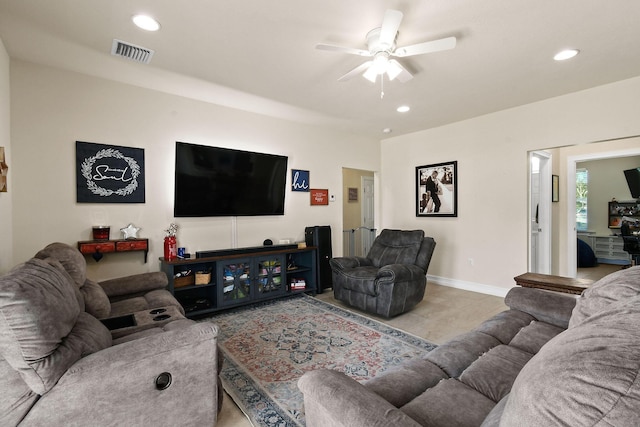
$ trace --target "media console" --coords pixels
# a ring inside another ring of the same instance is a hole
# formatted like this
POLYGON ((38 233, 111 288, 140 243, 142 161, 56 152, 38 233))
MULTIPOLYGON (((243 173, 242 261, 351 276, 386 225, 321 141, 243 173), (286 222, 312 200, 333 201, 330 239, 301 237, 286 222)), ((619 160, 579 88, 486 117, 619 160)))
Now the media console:
POLYGON ((186 316, 192 318, 229 308, 304 292, 316 293, 317 288, 316 277, 316 247, 299 248, 295 245, 277 245, 232 249, 228 249, 196 252, 196 258, 167 261, 160 257, 161 269, 167 276, 169 284, 168 288, 185 309, 186 316))

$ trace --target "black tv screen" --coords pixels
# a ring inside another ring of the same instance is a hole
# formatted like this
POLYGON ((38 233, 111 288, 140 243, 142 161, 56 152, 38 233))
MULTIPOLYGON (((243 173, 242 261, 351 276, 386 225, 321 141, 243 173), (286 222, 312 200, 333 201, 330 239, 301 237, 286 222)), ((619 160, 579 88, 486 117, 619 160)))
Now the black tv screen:
POLYGON ((637 199, 640 198, 640 168, 636 168, 634 169, 624 170, 624 172, 630 192, 632 197, 637 199))
POLYGON ((284 215, 287 164, 288 160, 287 156, 276 155, 176 142, 175 182, 174 199, 174 217, 239 216, 284 215))

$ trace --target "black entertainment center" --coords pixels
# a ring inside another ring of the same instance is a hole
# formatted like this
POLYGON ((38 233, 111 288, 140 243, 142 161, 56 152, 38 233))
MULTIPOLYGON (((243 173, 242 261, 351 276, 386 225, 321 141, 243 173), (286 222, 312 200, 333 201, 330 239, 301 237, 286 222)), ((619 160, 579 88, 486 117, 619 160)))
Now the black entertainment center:
POLYGON ((315 247, 300 248, 296 245, 276 245, 244 248, 204 251, 198 252, 196 258, 186 259, 178 259, 170 261, 160 258, 161 269, 168 277, 168 288, 185 309, 186 316, 191 318, 201 316, 225 309, 249 304, 265 300, 286 297, 297 293, 308 292, 315 294, 317 289, 317 256, 315 247))

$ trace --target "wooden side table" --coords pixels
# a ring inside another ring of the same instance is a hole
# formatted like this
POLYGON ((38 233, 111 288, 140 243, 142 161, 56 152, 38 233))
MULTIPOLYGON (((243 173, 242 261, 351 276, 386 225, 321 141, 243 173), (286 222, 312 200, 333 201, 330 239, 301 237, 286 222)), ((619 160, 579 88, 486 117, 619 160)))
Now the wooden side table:
POLYGON ((524 274, 514 277, 517 285, 524 287, 536 288, 571 294, 579 295, 593 283, 593 281, 588 279, 581 279, 559 276, 534 273, 524 273, 524 274))

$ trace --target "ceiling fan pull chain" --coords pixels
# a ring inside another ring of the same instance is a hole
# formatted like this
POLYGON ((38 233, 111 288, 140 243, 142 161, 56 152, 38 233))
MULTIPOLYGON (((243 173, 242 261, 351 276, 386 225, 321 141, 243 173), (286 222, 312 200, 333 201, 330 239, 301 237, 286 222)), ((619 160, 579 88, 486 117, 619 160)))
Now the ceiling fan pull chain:
POLYGON ((383 99, 384 95, 384 74, 382 74, 381 77, 381 99, 383 99))

